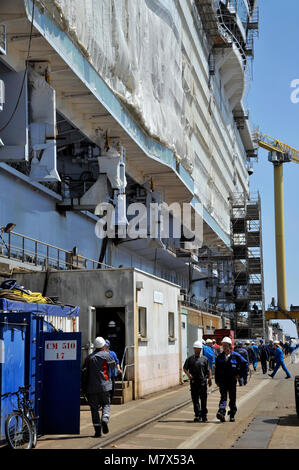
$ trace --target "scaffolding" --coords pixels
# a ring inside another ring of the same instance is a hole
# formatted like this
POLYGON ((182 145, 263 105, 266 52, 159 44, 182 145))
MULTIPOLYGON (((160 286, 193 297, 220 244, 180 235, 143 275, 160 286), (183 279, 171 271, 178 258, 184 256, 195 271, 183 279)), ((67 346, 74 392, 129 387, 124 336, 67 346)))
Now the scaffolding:
POLYGON ((265 337, 266 332, 265 313, 262 241, 261 206, 259 194, 253 194, 250 198, 244 193, 237 193, 232 196, 231 201, 231 252, 223 254, 216 250, 208 247, 203 247, 199 253, 199 265, 207 269, 208 277, 206 285, 209 289, 209 303, 216 306, 230 319, 234 329, 236 337, 243 338, 265 337))
POLYGON ((262 241, 261 206, 259 193, 251 195, 249 199, 245 193, 238 193, 233 196, 231 203, 231 244, 233 252, 233 287, 232 298, 236 320, 236 333, 238 337, 256 337, 260 336, 265 337, 266 330, 265 315, 264 290, 262 241), (247 317, 248 327, 248 331, 242 331, 243 328, 239 328, 237 318, 239 314, 247 317))

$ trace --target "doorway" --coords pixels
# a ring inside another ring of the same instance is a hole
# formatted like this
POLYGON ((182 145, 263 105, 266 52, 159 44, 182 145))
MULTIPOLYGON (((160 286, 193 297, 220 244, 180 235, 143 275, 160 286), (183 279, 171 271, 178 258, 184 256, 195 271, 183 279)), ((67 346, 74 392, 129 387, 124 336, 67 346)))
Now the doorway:
POLYGON ((110 342, 110 350, 115 352, 118 358, 120 365, 123 356, 126 344, 125 337, 125 307, 107 308, 103 308, 96 308, 96 336, 101 336, 105 339, 108 339, 110 342))

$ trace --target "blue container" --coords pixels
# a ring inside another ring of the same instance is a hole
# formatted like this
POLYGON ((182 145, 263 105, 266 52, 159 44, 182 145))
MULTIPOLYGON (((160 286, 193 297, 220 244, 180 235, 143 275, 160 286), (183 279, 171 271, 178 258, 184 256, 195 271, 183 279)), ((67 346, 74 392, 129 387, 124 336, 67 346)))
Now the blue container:
MULTIPOLYGON (((16 302, 5 299, 0 299, 0 394, 17 391, 20 386, 30 385, 29 397, 32 401, 36 416, 40 418, 38 422, 38 432, 42 434, 43 413, 45 415, 45 392, 44 387, 47 381, 46 370, 46 364, 44 360, 44 334, 49 333, 53 334, 56 330, 44 317, 44 315, 69 316, 78 316, 79 308, 30 303, 16 302)), ((16 396, 0 400, 0 441, 5 441, 5 421, 8 416, 17 406, 16 396)), ((61 333, 61 339, 74 335, 81 335, 78 333, 61 333)), ((75 376, 75 384, 78 380, 77 366, 69 377, 75 376)), ((65 399, 67 404, 68 399, 66 395, 65 399)), ((70 367, 66 362, 65 366, 70 367)), ((78 350, 82 350, 79 345, 78 350)))
MULTIPOLYGON (((26 338, 26 331, 28 326, 24 321, 24 316, 19 314, 4 313, 0 315, 0 338, 1 346, 0 369, 0 391, 1 395, 9 392, 16 391, 19 386, 25 385, 25 360, 26 338)), ((0 440, 5 440, 5 421, 8 416, 16 406, 17 402, 16 397, 1 399, 0 408, 0 417, 1 421, 0 430, 0 440)))

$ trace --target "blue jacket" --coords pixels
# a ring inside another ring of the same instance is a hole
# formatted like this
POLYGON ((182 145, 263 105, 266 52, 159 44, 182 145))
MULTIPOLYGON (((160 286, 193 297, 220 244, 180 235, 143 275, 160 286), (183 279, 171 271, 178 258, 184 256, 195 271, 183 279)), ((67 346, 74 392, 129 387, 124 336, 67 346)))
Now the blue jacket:
MULTIPOLYGON (((110 350, 108 352, 115 362, 115 365, 119 364, 119 361, 117 356, 115 352, 110 350)), ((112 373, 112 376, 117 377, 118 375, 118 371, 116 367, 115 368, 112 373)))
POLYGON ((247 350, 241 346, 237 346, 234 351, 241 355, 249 364, 249 358, 247 350))
POLYGON ((277 346, 275 353, 274 359, 276 364, 280 364, 284 362, 283 350, 278 347, 277 346))
POLYGON ((214 351, 211 347, 204 345, 203 346, 203 355, 208 358, 209 364, 210 369, 213 369, 213 365, 215 362, 215 355, 214 351))
POLYGON ((225 357, 225 353, 223 352, 216 358, 215 365, 215 380, 216 384, 223 383, 232 382, 230 381, 236 380, 236 376, 243 376, 247 374, 248 368, 248 361, 243 358, 240 354, 232 350, 229 357, 226 361, 225 357))
POLYGON ((252 345, 252 349, 254 350, 255 355, 255 359, 259 358, 258 357, 258 346, 256 345, 252 345))

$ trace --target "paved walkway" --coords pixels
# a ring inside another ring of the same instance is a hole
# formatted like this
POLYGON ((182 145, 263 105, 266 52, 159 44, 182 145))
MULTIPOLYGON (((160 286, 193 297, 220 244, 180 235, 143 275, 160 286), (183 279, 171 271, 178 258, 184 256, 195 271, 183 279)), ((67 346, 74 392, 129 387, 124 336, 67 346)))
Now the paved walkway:
MULTIPOLYGON (((43 436, 38 441, 38 449, 88 449, 96 446, 105 440, 126 430, 128 427, 135 426, 152 417, 177 405, 190 399, 189 382, 174 388, 153 394, 143 399, 132 401, 122 405, 111 405, 110 433, 98 439, 93 438, 94 431, 91 421, 90 411, 88 406, 81 406, 80 435, 43 436)), ((284 436, 286 429, 291 436, 293 432, 297 431, 298 421, 294 418, 294 411, 290 419, 295 420, 296 427, 294 423, 284 427, 284 436)), ((267 379, 261 372, 259 364, 257 372, 252 375, 252 384, 257 380, 257 386, 261 378, 267 379)), ((288 386, 289 401, 293 398, 292 402, 294 409, 293 382, 291 379, 292 387, 288 386)), ((220 393, 216 392, 211 395, 213 395, 213 402, 218 402, 220 393)), ((275 431, 271 443, 272 448, 275 448, 275 441, 275 431)), ((283 372, 279 371, 273 382, 277 380, 283 372)), ((247 391, 245 386, 242 391, 242 395, 247 391)), ((216 389, 214 384, 211 389, 216 389)), ((210 416, 213 420, 216 416, 210 416)), ((286 437, 286 443, 290 441, 286 437)), ((278 384, 282 381, 280 377, 278 384)), ((193 410, 191 404, 189 409, 193 410)), ((299 372, 297 364, 297 373, 299 372)), ((281 444, 281 438, 278 443, 281 444)), ((289 358, 286 363, 289 363, 289 358)), ((273 380, 268 379, 269 382, 273 380)))

